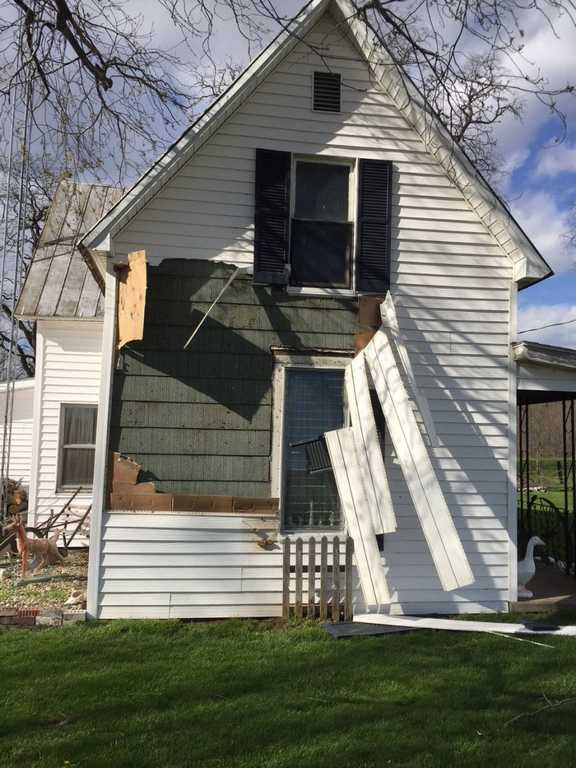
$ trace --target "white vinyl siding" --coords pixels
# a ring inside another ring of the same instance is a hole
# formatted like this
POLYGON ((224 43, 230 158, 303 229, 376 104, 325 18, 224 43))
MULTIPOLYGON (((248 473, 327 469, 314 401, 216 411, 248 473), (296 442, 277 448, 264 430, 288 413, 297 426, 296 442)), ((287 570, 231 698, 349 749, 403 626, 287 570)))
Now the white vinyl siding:
MULTIPOLYGON (((12 420, 12 431, 11 438, 6 441, 7 447, 5 459, 5 476, 17 481, 21 480, 24 486, 28 487, 30 481, 33 422, 34 381, 31 385, 18 383, 14 390, 12 420)), ((1 391, 0 396, 0 450, 3 450, 4 432, 4 420, 6 404, 6 391, 1 391)))
POLYGON ((563 368, 559 366, 547 365, 543 365, 521 362, 518 366, 518 390, 549 392, 565 392, 568 398, 576 393, 576 369, 563 368))
MULTIPOLYGON (((51 510, 59 510, 73 492, 69 489, 58 489, 59 449, 63 404, 97 405, 99 397, 102 323, 97 321, 78 321, 41 320, 38 324, 38 359, 40 363, 36 372, 37 385, 40 389, 38 414, 36 413, 38 437, 36 463, 36 476, 31 489, 31 507, 36 524, 47 518, 51 510)), ((92 503, 92 490, 78 494, 72 506, 73 512, 79 512, 92 503)))
POLYGON ((509 356, 510 290, 513 270, 505 253, 384 92, 376 86, 359 54, 327 15, 178 173, 116 237, 114 243, 117 255, 145 248, 149 262, 173 258, 192 258, 247 263, 253 262, 254 162, 256 147, 345 159, 372 158, 394 162, 391 287, 419 389, 428 399, 441 445, 431 453, 439 480, 476 577, 475 585, 452 593, 443 593, 399 467, 389 449, 386 457, 400 530, 386 537, 385 556, 388 580, 393 594, 393 610, 400 612, 502 611, 508 598, 508 568, 509 356), (312 73, 319 65, 308 44, 321 44, 331 69, 342 73, 342 113, 319 113, 311 110, 312 73))
MULTIPOLYGON (((139 513, 111 512, 105 516, 102 547, 99 618, 200 618, 247 617, 278 617, 282 615, 282 540, 267 551, 258 546, 262 531, 268 531, 272 539, 276 521, 243 515, 139 513)), ((303 598, 307 600, 307 577, 303 585, 303 598)), ((320 543, 316 535, 317 563, 320 555, 320 543)), ((332 556, 332 537, 329 537, 329 562, 332 556)), ((341 563, 344 557, 344 543, 341 539, 341 563)), ((303 551, 308 551, 307 539, 303 551)))

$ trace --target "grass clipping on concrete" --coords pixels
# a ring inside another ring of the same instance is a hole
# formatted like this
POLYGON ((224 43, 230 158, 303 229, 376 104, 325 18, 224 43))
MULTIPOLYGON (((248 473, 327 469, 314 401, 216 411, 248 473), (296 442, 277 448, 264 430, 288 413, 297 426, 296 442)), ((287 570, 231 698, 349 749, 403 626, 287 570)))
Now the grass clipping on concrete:
MULTIPOLYGON (((380 768, 386 766, 514 768, 573 766, 576 747, 576 640, 569 638, 547 638, 548 648, 493 635, 421 631, 410 634, 335 641, 314 624, 290 625, 268 622, 234 621, 197 624, 137 621, 102 623, 43 630, 10 629, 0 633, 0 659, 3 695, 0 700, 0 752, 4 768, 99 768, 109 766, 224 768, 380 768)), ((575 613, 545 618, 575 623, 575 613)))

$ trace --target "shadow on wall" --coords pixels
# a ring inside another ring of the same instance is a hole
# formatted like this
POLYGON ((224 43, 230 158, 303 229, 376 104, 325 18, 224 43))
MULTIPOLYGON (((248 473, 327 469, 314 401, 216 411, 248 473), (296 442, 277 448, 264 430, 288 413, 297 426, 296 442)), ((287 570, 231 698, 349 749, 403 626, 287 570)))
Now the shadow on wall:
POLYGON ((111 447, 135 458, 148 473, 145 477, 159 481, 163 490, 185 493, 233 493, 237 495, 251 483, 250 494, 268 493, 272 422, 272 383, 274 360, 270 347, 352 349, 356 322, 355 301, 348 299, 312 299, 286 295, 283 291, 254 286, 251 278, 240 274, 219 301, 186 351, 184 346, 230 275, 232 266, 198 261, 169 260, 149 269, 144 338, 122 350, 115 375, 111 425, 111 447))

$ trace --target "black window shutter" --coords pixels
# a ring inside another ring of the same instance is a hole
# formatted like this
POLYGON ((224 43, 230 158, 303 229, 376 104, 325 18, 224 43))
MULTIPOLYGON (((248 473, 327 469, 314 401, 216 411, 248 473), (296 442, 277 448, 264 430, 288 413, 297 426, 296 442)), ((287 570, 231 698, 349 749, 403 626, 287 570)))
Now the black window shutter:
POLYGON ((358 291, 370 293, 383 293, 390 288, 391 235, 392 181, 392 165, 391 161, 371 160, 360 160, 358 193, 356 286, 358 291))
POLYGON ((290 208, 290 179, 291 153, 257 148, 256 153, 254 271, 254 282, 268 284, 283 285, 288 283, 290 208))

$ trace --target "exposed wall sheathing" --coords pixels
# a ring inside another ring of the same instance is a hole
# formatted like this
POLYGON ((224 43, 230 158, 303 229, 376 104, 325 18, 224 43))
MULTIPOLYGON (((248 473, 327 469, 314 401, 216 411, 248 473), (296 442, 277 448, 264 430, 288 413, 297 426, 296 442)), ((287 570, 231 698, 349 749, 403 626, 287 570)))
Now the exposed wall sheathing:
POLYGON ((265 287, 254 287, 249 277, 239 276, 222 297, 186 352, 184 344, 230 274, 230 267, 207 262, 175 260, 148 269, 148 288, 143 342, 133 342, 120 353, 119 366, 115 373, 111 429, 111 448, 135 459, 143 467, 142 480, 154 481, 158 490, 169 493, 269 497, 272 414, 272 345, 308 349, 321 347, 351 352, 357 327, 357 301, 348 299, 294 297, 265 287))

